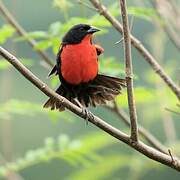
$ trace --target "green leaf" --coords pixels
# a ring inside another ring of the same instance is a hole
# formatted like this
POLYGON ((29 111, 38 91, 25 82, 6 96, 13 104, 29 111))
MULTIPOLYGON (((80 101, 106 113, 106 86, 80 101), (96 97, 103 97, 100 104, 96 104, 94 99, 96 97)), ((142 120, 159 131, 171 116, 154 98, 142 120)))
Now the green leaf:
POLYGON ((1 44, 5 43, 8 38, 12 37, 15 31, 13 27, 9 25, 6 24, 4 25, 0 28, 0 44, 1 44))
POLYGON ((52 42, 50 40, 49 42, 49 38, 48 40, 43 40, 36 43, 35 48, 36 49, 46 50, 47 49, 52 46, 52 42))
POLYGON ((64 160, 70 164, 75 166, 80 164, 84 166, 84 167, 91 166, 95 163, 99 162, 101 160, 100 156, 96 155, 95 151, 105 148, 107 146, 112 144, 116 142, 117 141, 113 141, 111 137, 105 134, 99 133, 92 133, 90 134, 89 134, 85 137, 81 138, 81 140, 72 140, 68 135, 64 134, 61 135, 56 139, 49 137, 45 139, 45 141, 44 146, 38 148, 33 150, 28 150, 25 154, 23 158, 20 158, 15 161, 16 162, 8 163, 4 166, 0 166, 0 177, 5 176, 6 176, 9 170, 12 170, 16 172, 32 166, 36 164, 49 161, 53 159, 57 159, 64 160))
POLYGON ((59 37, 53 37, 52 39, 51 37, 52 47, 53 53, 56 55, 57 54, 61 44, 60 39, 59 37))
POLYGON ((24 36, 16 38, 15 39, 14 41, 16 42, 25 41, 28 39, 44 39, 49 37, 49 35, 44 31, 35 31, 33 32, 29 32, 24 36))
POLYGON ((42 112, 42 110, 39 105, 25 101, 13 100, 11 100, 5 103, 0 105, 0 112, 3 112, 7 114, 13 114, 28 115, 33 116, 35 112, 42 112))
POLYGON ((55 88, 60 84, 58 76, 52 76, 52 79, 51 77, 50 81, 52 88, 55 88))
POLYGON ((67 121, 71 122, 75 119, 74 118, 71 114, 67 112, 63 112, 59 113, 58 111, 51 111, 47 109, 43 109, 42 106, 42 104, 39 104, 26 101, 21 101, 14 99, 12 99, 6 102, 7 103, 0 104, 0 119, 8 116, 9 117, 10 117, 15 114, 22 115, 33 116, 39 114, 37 113, 41 113, 48 114, 52 121, 56 122, 61 119, 67 120, 67 121))
POLYGON ((104 17, 99 15, 100 14, 97 14, 93 16, 87 20, 86 20, 88 24, 90 24, 94 26, 101 27, 109 27, 112 25, 108 22, 110 21, 107 21, 104 17), (98 22, 97 20, 98 18, 98 22))

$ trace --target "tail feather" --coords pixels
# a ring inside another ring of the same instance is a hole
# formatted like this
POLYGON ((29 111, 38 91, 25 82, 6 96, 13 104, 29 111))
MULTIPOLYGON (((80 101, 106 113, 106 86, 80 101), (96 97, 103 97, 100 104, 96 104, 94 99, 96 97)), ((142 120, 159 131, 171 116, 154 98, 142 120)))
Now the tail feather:
MULTIPOLYGON (((94 107, 99 104, 106 104, 107 101, 111 101, 112 100, 119 94, 120 94, 123 87, 126 87, 126 83, 125 79, 121 79, 119 78, 102 75, 97 75, 97 77, 92 81, 91 82, 82 84, 78 86, 73 86, 69 88, 67 90, 61 85, 56 91, 58 94, 65 97, 72 102, 74 103, 76 102, 72 100, 75 98, 79 99, 78 100, 82 105, 83 106, 88 107, 89 105, 94 107)), ((45 108, 51 108, 51 110, 57 109, 60 111, 66 110, 65 109, 61 104, 61 103, 53 98, 49 98, 47 102, 44 105, 45 108)))
POLYGON ((107 87, 112 88, 118 88, 116 89, 121 90, 123 86, 124 88, 126 86, 126 82, 125 79, 121 79, 114 77, 107 76, 103 75, 99 75, 98 78, 100 78, 103 83, 108 82, 109 84, 109 86, 107 87))
POLYGON ((97 75, 97 76, 93 81, 88 84, 88 88, 85 89, 85 92, 82 92, 81 97, 80 103, 81 102, 87 106, 89 105, 94 106, 98 105, 99 104, 106 104, 107 101, 111 101, 112 100, 119 94, 120 94, 123 87, 126 87, 126 83, 125 79, 119 79, 119 78, 102 75, 97 75), (83 94, 88 95, 88 99, 84 96, 83 95, 83 94))
MULTIPOLYGON (((51 110, 59 109, 57 110, 61 111, 64 111, 65 109, 64 105, 63 107, 61 103, 54 98, 52 97, 50 97, 45 103, 43 106, 45 108, 51 108, 51 110)), ((65 96, 65 93, 63 92, 65 92, 62 87, 63 86, 58 86, 60 87, 56 90, 56 94, 57 93, 60 95, 65 96)))

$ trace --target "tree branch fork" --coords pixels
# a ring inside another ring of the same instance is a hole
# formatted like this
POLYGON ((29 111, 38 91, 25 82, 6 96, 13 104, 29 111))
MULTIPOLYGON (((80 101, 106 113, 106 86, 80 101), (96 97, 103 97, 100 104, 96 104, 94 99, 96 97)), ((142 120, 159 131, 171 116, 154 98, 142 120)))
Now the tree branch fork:
MULTIPOLYGON (((153 56, 143 45, 138 39, 131 34, 130 35, 130 39, 132 46, 136 48, 138 52, 142 55, 144 60, 147 61, 147 62, 156 73, 165 83, 172 91, 176 96, 179 101, 180 101, 180 87, 174 83, 174 82, 167 74, 158 62, 153 56)), ((123 27, 121 23, 114 17, 111 14, 105 6, 98 0, 89 0, 96 9, 97 12, 101 15, 105 17, 120 34, 123 34, 123 27)))
POLYGON ((128 102, 130 118, 131 138, 134 142, 138 141, 138 133, 137 116, 135 102, 134 94, 133 81, 133 77, 132 79, 133 73, 132 63, 131 46, 130 32, 129 27, 128 18, 126 4, 126 0, 120 0, 120 4, 122 17, 123 27, 123 31, 124 49, 125 58, 126 70, 126 78, 127 90, 128 102))
MULTIPOLYGON (((69 110, 80 117, 87 120, 117 139, 125 143, 134 149, 138 151, 148 157, 156 161, 166 165, 180 171, 180 161, 177 157, 173 156, 170 150, 165 148, 162 144, 147 131, 143 127, 139 126, 139 133, 152 145, 157 149, 155 149, 146 145, 142 141, 138 141, 138 133, 136 112, 135 108, 133 113, 130 109, 130 123, 127 117, 121 112, 116 107, 111 109, 120 117, 121 117, 126 124, 131 125, 131 135, 130 137, 116 128, 107 123, 100 118, 94 115, 91 117, 87 117, 87 116, 82 109, 72 103, 65 98, 61 96, 56 93, 37 77, 29 70, 14 56, 2 47, 0 45, 0 55, 6 59, 10 63, 26 78, 39 89, 45 94, 49 97, 52 97, 56 99, 61 103, 69 110)), ((133 109, 135 106, 133 92, 133 78, 131 54, 131 48, 130 43, 137 48, 138 51, 142 54, 144 58, 171 89, 175 93, 178 98, 180 97, 180 91, 174 83, 166 74, 161 67, 152 56, 137 39, 132 36, 128 31, 128 22, 125 18, 127 18, 127 12, 123 13, 126 9, 126 5, 124 4, 125 0, 120 0, 121 4, 122 17, 125 21, 124 20, 123 26, 117 21, 99 1, 95 0, 89 0, 94 5, 95 9, 102 15, 121 33, 128 33, 124 36, 125 46, 125 53, 126 61, 130 63, 126 68, 126 78, 128 83, 127 91, 129 95, 129 107, 133 109), (128 36, 128 41, 127 39, 126 35, 128 36), (124 26, 127 26, 125 29, 124 26)), ((8 11, 4 11, 0 8, 1 11, 3 11, 3 14, 7 19, 17 30, 22 27, 18 23, 14 23, 10 20, 14 18, 11 16, 6 16, 8 11)), ((43 52, 37 52, 42 56, 42 60, 46 60, 48 58, 43 57, 43 52)), ((45 62, 50 65, 52 63, 45 62)), ((23 32, 18 34, 23 35, 23 32)), ((30 43, 33 47, 35 45, 30 43)))
POLYGON ((87 120, 93 124, 109 134, 119 140, 125 143, 146 156, 156 161, 166 165, 180 171, 180 161, 177 157, 173 157, 173 161, 172 162, 172 157, 168 154, 166 154, 155 149, 147 145, 140 141, 135 142, 126 134, 114 127, 109 124, 100 118, 94 115, 91 117, 87 117, 85 113, 83 113, 83 110, 74 104, 69 101, 65 98, 61 96, 56 93, 37 77, 19 61, 16 57, 0 46, 0 55, 3 57, 10 63, 27 79, 42 92, 48 96, 48 97, 52 97, 56 99, 61 103, 70 111, 82 118, 87 120))

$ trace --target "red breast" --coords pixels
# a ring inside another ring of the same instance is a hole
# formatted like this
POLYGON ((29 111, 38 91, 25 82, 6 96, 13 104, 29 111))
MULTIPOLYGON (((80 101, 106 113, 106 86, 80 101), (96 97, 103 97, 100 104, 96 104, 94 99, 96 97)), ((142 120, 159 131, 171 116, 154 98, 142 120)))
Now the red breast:
POLYGON ((77 85, 81 83, 89 82, 89 81, 94 79, 96 76, 98 72, 98 64, 96 48, 90 41, 92 35, 88 35, 80 42, 82 43, 67 45, 64 46, 61 55, 61 72, 63 77, 68 83, 72 84, 77 85))

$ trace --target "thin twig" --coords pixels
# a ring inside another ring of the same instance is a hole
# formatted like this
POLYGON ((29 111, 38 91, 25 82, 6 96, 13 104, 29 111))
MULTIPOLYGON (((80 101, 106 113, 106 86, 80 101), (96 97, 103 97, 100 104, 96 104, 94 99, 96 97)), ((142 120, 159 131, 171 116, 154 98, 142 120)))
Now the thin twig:
MULTIPOLYGON (((167 149, 158 139, 151 134, 148 130, 143 127, 139 125, 138 126, 138 130, 140 135, 152 146, 158 150, 166 154, 168 154, 167 149)), ((114 112, 127 126, 130 126, 130 121, 128 116, 126 112, 125 112, 117 106, 116 102, 114 100, 113 107, 107 106, 104 107, 114 112)))
MULTIPOLYGON (((172 90, 179 100, 180 100, 180 87, 177 86, 173 81, 166 73, 163 69, 158 63, 157 61, 151 54, 142 44, 141 42, 132 35, 131 36, 131 42, 132 44, 144 58, 144 60, 146 60, 152 68, 161 78, 169 87, 172 90)), ((94 6, 94 7, 98 9, 98 12, 102 15, 111 23, 114 28, 122 34, 123 32, 123 28, 121 24, 117 19, 113 17, 107 9, 100 1, 96 0, 89 0, 94 6)))
POLYGON ((136 110, 134 93, 133 82, 133 70, 132 63, 131 48, 130 35, 127 11, 126 2, 126 0, 120 0, 121 13, 122 17, 123 26, 124 48, 125 56, 126 72, 126 76, 127 92, 129 109, 130 119, 131 125, 130 123, 131 131, 131 139, 134 141, 138 141, 138 132, 137 117, 136 110))
MULTIPOLYGON (((177 157, 173 157, 174 161, 175 162, 172 162, 172 158, 168 155, 165 154, 153 148, 148 146, 142 142, 141 141, 135 142, 134 142, 130 139, 128 135, 122 132, 116 128, 107 123, 98 117, 92 114, 87 120, 93 124, 109 134, 119 140, 125 143, 146 156, 156 161, 166 165, 175 169, 180 172, 180 161, 177 157)), ((87 113, 84 113, 81 108, 72 103, 65 98, 57 94, 38 78, 20 62, 16 57, 11 54, 6 50, 0 46, 0 55, 3 57, 10 63, 27 79, 33 84, 40 90, 49 97, 53 97, 54 98, 58 101, 63 104, 65 108, 66 108, 75 114, 84 119, 88 118, 87 117, 87 113)))
POLYGON ((123 40, 123 36, 119 41, 115 42, 115 45, 120 44, 122 41, 123 43, 124 38, 123 40))
POLYGON ((131 34, 133 29, 134 19, 135 19, 133 15, 132 14, 129 27, 130 31, 131 34))
MULTIPOLYGON (((133 28, 134 16, 132 16, 129 27, 130 31, 131 34, 133 28)), ((123 36, 119 41, 115 42, 115 46, 116 45, 122 42, 123 40, 123 36)))
POLYGON ((173 163, 174 161, 174 159, 170 149, 168 149, 168 152, 172 160, 173 163))
MULTIPOLYGON (((0 1, 0 11, 1 13, 4 17, 9 23, 10 24, 12 25, 20 36, 24 36, 25 37, 27 36, 27 32, 24 30, 13 16, 6 7, 1 0, 0 1)), ((42 60, 44 60, 51 68, 53 65, 53 64, 47 54, 43 51, 39 49, 36 49, 36 53, 37 51, 42 58, 42 60)), ((34 39, 30 38, 28 38, 26 39, 29 44, 34 48, 36 47, 37 43, 34 39)))
POLYGON ((165 110, 175 114, 180 115, 180 112, 178 112, 174 110, 167 108, 165 108, 165 110))
POLYGON ((81 0, 77 0, 78 3, 92 10, 96 11, 98 10, 94 7, 86 3, 81 0))

